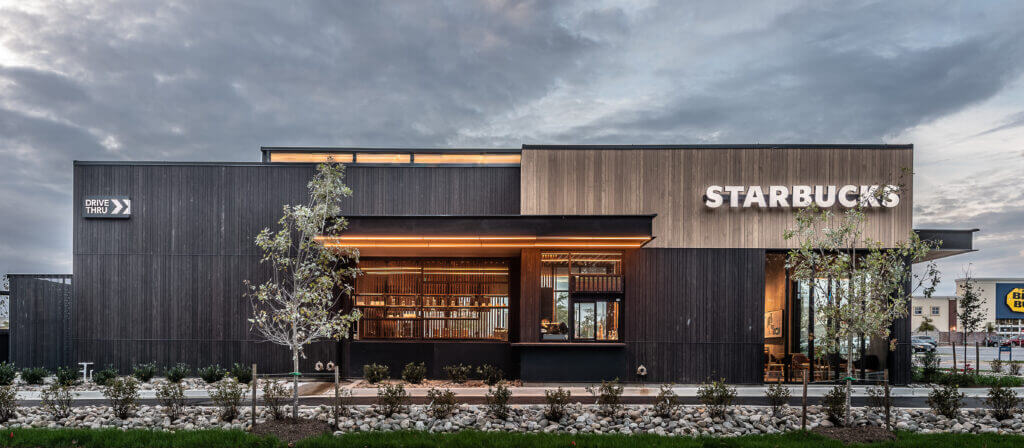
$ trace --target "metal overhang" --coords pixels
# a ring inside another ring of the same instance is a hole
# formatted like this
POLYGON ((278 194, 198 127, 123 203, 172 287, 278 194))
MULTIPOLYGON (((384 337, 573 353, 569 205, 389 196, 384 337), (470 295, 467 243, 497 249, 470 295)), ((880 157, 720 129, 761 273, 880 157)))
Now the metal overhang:
POLYGON ((937 243, 938 247, 930 252, 924 259, 917 261, 921 262, 934 260, 976 251, 973 247, 973 234, 981 229, 974 228, 972 229, 914 229, 914 232, 918 235, 921 240, 937 243))

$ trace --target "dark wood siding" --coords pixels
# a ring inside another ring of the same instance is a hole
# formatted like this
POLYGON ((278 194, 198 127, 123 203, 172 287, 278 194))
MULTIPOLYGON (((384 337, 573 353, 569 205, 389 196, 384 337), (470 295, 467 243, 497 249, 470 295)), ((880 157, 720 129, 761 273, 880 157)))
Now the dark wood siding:
POLYGON ((68 330, 70 319, 69 309, 72 298, 72 284, 70 275, 48 275, 44 276, 22 275, 10 275, 10 360, 21 368, 32 367, 44 367, 51 370, 71 363, 69 342, 70 336, 68 330))
MULTIPOLYGON (((123 370, 138 362, 156 361, 161 364, 187 362, 195 366, 213 363, 258 362, 264 372, 290 371, 287 352, 277 346, 257 343, 259 338, 250 331, 248 302, 244 297, 244 280, 259 282, 269 274, 260 264, 253 238, 262 228, 275 225, 283 204, 306 202, 306 185, 314 169, 309 165, 121 165, 83 164, 75 166, 74 197, 74 322, 72 329, 75 362, 83 360, 103 365, 111 362, 123 370), (80 217, 83 195, 123 194, 132 197, 132 218, 127 220, 90 220, 80 217)), ((343 214, 382 215, 513 214, 519 211, 519 169, 513 168, 446 167, 348 167, 346 181, 354 192, 343 207, 343 214)), ((334 343, 322 343, 308 349, 304 365, 335 359, 337 351, 334 343)))
POLYGON ((627 251, 624 261, 626 294, 624 306, 624 341, 627 347, 627 371, 631 381, 641 380, 634 374, 638 365, 643 364, 648 370, 647 381, 695 383, 710 378, 724 377, 730 383, 750 384, 762 382, 765 250, 757 249, 642 249, 627 251))

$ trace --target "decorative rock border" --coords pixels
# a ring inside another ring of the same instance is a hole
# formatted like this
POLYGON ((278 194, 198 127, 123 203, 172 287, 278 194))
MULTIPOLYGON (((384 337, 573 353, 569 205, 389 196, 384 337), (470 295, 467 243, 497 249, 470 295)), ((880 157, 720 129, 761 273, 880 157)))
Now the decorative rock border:
MULTIPOLYGON (((14 383, 18 391, 33 391, 37 392, 44 389, 54 382, 55 378, 52 376, 45 378, 43 385, 30 385, 23 382, 19 379, 14 383)), ((192 390, 207 389, 211 385, 197 377, 190 377, 182 380, 182 384, 186 390, 192 390)), ((71 391, 75 392, 92 391, 102 391, 103 387, 96 384, 91 382, 80 383, 71 387, 71 391)), ((167 380, 161 377, 157 377, 145 383, 140 382, 139 387, 140 390, 155 390, 160 383, 167 380)))
MULTIPOLYGON (((463 405, 449 418, 435 419, 427 415, 427 406, 417 405, 408 407, 406 412, 387 417, 378 414, 373 406, 349 406, 347 416, 340 418, 340 429, 336 434, 351 432, 413 430, 436 432, 451 432, 467 429, 531 433, 653 434, 683 436, 737 436, 755 434, 772 434, 800 429, 799 408, 786 408, 778 418, 772 417, 770 408, 755 406, 736 406, 731 408, 725 418, 711 418, 703 406, 683 406, 670 417, 656 416, 650 406, 627 406, 614 417, 601 414, 597 406, 577 404, 568 407, 566 416, 556 423, 544 418, 544 405, 511 406, 511 416, 503 420, 489 417, 486 406, 463 405)), ((17 416, 0 427, 139 428, 169 430, 185 430, 215 428, 230 429, 247 429, 250 421, 250 408, 242 405, 239 418, 231 422, 220 421, 217 407, 185 407, 184 416, 173 421, 164 414, 162 406, 140 406, 135 416, 126 420, 116 419, 108 406, 87 406, 73 408, 71 417, 54 422, 42 407, 20 407, 17 416)), ((1002 421, 995 420, 988 411, 980 409, 962 410, 958 418, 948 419, 927 409, 902 409, 893 409, 894 429, 922 433, 981 433, 1024 434, 1024 425, 1021 413, 1002 421)), ((882 416, 863 408, 853 408, 854 425, 883 426, 882 416)), ((334 422, 329 406, 301 406, 300 417, 334 422)), ((833 426, 824 416, 820 406, 809 406, 808 411, 808 429, 833 426)), ((261 405, 257 421, 261 422, 270 417, 268 411, 261 405)))

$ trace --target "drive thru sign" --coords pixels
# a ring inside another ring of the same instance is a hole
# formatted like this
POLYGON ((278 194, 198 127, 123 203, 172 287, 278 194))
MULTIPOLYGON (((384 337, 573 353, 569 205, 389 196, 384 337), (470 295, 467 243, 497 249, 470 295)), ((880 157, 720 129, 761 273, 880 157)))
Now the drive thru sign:
POLYGON ((126 219, 131 217, 131 199, 126 196, 86 196, 83 201, 83 218, 103 218, 126 219))

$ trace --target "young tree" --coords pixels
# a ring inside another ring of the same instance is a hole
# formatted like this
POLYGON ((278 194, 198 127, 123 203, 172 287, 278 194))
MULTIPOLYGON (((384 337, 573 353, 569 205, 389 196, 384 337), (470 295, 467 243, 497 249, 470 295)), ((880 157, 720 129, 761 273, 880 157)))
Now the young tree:
MULTIPOLYGON (((798 241, 798 247, 789 251, 787 265, 793 279, 807 284, 813 288, 817 321, 822 324, 826 334, 814 336, 816 352, 822 357, 837 354, 846 358, 846 425, 851 424, 850 398, 853 363, 860 347, 854 341, 873 338, 890 341, 890 349, 894 349, 897 341, 890 337, 890 328, 895 320, 907 316, 908 303, 914 292, 923 289, 924 296, 931 297, 940 278, 935 263, 929 263, 921 276, 914 273, 912 263, 923 259, 935 245, 922 240, 913 231, 902 241, 886 246, 865 236, 867 198, 863 196, 856 206, 839 213, 813 206, 796 210, 796 227, 785 232, 784 238, 798 241)), ((885 187, 878 190, 878 199, 883 198, 896 187, 885 187)))
POLYGON ((934 325, 932 319, 926 316, 925 316, 916 331, 919 332, 928 332, 935 331, 938 329, 934 325))
MULTIPOLYGON (((10 307, 9 295, 2 295, 0 298, 0 327, 6 327, 9 325, 10 307)), ((9 279, 6 273, 0 276, 0 291, 9 291, 9 279)))
MULTIPOLYGON (((958 319, 960 323, 960 329, 963 335, 964 357, 964 373, 966 373, 968 336, 979 329, 984 319, 983 315, 988 309, 982 308, 983 300, 978 291, 969 265, 964 271, 964 280, 961 287, 959 288, 957 301, 959 306, 958 319)), ((975 372, 978 372, 980 357, 977 341, 976 343, 976 357, 975 372)))
POLYGON ((351 190, 343 183, 344 169, 342 164, 326 163, 317 166, 316 173, 308 184, 309 198, 305 205, 284 205, 277 232, 265 227, 254 240, 263 253, 262 262, 272 265, 272 278, 257 286, 247 282, 253 315, 249 321, 257 332, 267 341, 287 347, 291 351, 293 366, 293 418, 298 418, 298 390, 299 360, 306 345, 320 340, 347 338, 350 326, 361 317, 358 310, 346 315, 340 312, 341 299, 352 292, 351 280, 357 275, 358 250, 350 248, 326 247, 315 240, 316 236, 340 233, 348 223, 340 216, 342 199, 351 195, 351 190))

